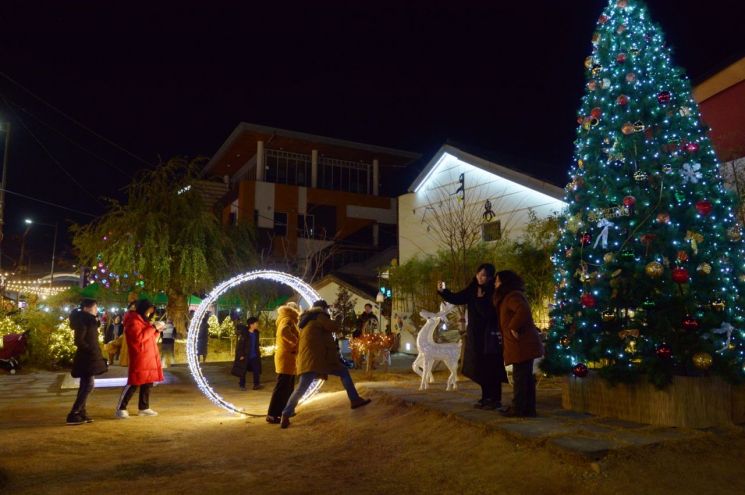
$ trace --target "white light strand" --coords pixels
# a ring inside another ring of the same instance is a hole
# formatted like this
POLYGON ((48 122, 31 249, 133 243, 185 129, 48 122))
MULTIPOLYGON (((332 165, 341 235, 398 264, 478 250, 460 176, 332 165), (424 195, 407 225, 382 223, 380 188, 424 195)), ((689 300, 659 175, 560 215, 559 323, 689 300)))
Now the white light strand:
MULTIPOLYGON (((299 294, 308 307, 321 297, 311 286, 299 278, 283 272, 268 270, 258 270, 245 273, 234 277, 223 282, 214 288, 198 307, 195 312, 188 329, 187 340, 187 358, 190 371, 200 391, 211 401, 216 405, 230 412, 238 414, 247 414, 244 410, 227 401, 212 389, 203 373, 198 360, 197 349, 197 339, 200 325, 208 308, 213 305, 220 296, 229 290, 241 284, 256 280, 268 280, 289 286, 299 294)), ((316 379, 299 403, 309 400, 320 389, 324 380, 316 379)))

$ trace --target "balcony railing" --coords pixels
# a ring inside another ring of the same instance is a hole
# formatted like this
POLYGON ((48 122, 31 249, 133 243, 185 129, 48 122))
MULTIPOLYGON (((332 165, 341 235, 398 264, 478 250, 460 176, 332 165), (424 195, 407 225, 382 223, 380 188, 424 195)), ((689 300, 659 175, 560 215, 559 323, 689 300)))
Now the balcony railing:
POLYGON ((303 154, 271 149, 265 150, 265 181, 274 183, 295 185, 302 186, 311 186, 311 156, 303 154))
MULTIPOLYGON (((371 194, 371 187, 372 165, 368 163, 356 162, 320 156, 318 160, 317 187, 327 189, 366 194, 371 194)), ((312 187, 312 160, 310 155, 266 148, 264 161, 265 173, 264 180, 267 182, 312 187)))

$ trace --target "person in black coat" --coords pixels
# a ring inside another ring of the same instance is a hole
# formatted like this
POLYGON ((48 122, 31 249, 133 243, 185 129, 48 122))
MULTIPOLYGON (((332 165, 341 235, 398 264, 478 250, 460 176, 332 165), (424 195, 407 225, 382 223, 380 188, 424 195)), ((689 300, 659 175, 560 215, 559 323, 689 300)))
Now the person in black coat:
POLYGON ((76 399, 67 418, 67 425, 77 425, 94 421, 86 413, 86 402, 95 385, 94 376, 102 374, 108 370, 108 366, 99 346, 98 335, 98 328, 100 323, 97 317, 98 311, 96 300, 84 299, 78 308, 72 311, 69 317, 71 327, 74 331, 74 339, 76 347, 71 373, 73 377, 81 379, 76 399))
POLYGON ((232 374, 239 378, 239 386, 241 390, 246 390, 246 375, 249 370, 253 372, 253 389, 256 390, 263 388, 260 383, 261 365, 259 342, 258 318, 254 317, 249 317, 245 325, 240 322, 237 314, 230 315, 236 325, 237 342, 236 344, 235 357, 232 374))
POLYGON ((492 264, 485 263, 479 266, 471 283, 461 291, 454 293, 445 288, 443 282, 438 282, 438 293, 446 302, 457 305, 467 305, 467 328, 462 371, 464 375, 480 385, 482 390, 482 397, 473 407, 485 409, 496 409, 501 407, 501 383, 508 382, 502 356, 501 337, 498 326, 498 318, 491 304, 493 292, 494 277, 496 270, 492 264))
POLYGON ((208 350, 209 332, 209 319, 212 315, 211 311, 207 311, 204 315, 203 320, 201 321, 197 337, 197 353, 198 361, 201 356, 202 362, 206 362, 206 358, 208 350))

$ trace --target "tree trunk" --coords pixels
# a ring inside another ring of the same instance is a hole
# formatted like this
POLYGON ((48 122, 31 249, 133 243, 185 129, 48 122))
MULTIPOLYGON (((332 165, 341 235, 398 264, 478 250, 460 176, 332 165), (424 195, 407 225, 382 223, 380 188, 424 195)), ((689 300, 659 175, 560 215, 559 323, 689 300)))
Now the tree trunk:
POLYGON ((166 308, 168 317, 172 320, 177 333, 181 337, 185 337, 187 332, 187 321, 188 307, 186 295, 177 291, 167 291, 168 303, 166 308))

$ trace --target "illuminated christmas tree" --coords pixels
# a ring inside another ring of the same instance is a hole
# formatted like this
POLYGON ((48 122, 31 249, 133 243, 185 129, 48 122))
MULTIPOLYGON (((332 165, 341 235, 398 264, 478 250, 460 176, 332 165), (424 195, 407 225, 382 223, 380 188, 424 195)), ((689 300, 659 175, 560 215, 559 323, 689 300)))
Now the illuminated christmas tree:
POLYGON ((569 206, 555 256, 557 293, 544 369, 554 373, 570 372, 582 378, 591 367, 610 380, 631 381, 645 375, 662 387, 675 375, 720 374, 732 380, 745 379, 742 293, 745 289, 745 271, 741 228, 737 223, 734 197, 725 190, 719 172, 719 164, 684 71, 673 65, 670 51, 659 28, 651 20, 641 0, 612 0, 600 17, 592 41, 592 55, 585 60, 587 84, 579 113, 575 155, 565 199, 569 206))

